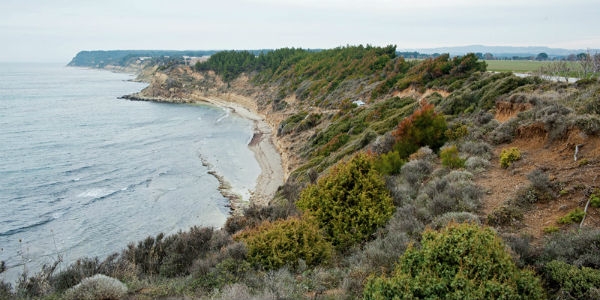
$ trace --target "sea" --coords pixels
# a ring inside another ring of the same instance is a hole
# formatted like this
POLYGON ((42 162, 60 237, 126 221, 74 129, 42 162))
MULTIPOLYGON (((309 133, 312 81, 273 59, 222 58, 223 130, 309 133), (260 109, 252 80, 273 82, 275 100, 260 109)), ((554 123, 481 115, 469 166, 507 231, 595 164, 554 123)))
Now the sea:
POLYGON ((261 169, 247 146, 253 135, 253 122, 239 116, 227 109, 205 104, 177 104, 131 101, 117 98, 143 89, 146 84, 133 81, 134 75, 99 70, 69 67, 59 64, 0 63, 0 258, 9 269, 0 275, 0 280, 13 283, 24 271, 33 276, 45 264, 51 264, 61 257, 60 270, 81 257, 102 259, 113 253, 122 251, 129 244, 160 233, 171 234, 197 226, 222 227, 230 212, 229 202, 218 190, 219 182, 210 172, 222 176, 236 193, 247 201, 261 169))

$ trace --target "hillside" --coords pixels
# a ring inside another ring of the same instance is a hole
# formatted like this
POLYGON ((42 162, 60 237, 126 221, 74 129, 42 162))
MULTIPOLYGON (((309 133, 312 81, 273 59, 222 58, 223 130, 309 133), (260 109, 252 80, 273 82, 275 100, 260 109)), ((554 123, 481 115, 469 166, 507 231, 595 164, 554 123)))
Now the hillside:
POLYGON ((486 64, 472 54, 452 58, 448 55, 417 61, 397 57, 395 47, 350 46, 316 52, 299 49, 281 49, 257 55, 238 51, 220 52, 193 66, 175 64, 153 69, 147 88, 128 99, 173 102, 191 102, 214 98, 238 103, 264 116, 277 135, 276 144, 282 155, 287 180, 268 205, 247 207, 243 215, 231 215, 223 231, 198 227, 177 235, 149 237, 103 262, 86 259, 64 272, 46 277, 47 292, 59 294, 91 274, 102 273, 126 282, 129 288, 128 299, 249 298, 390 299, 401 294, 407 297, 506 298, 525 299, 562 298, 587 299, 600 297, 600 181, 600 81, 590 78, 573 84, 544 81, 536 77, 521 78, 508 73, 486 73, 486 64))

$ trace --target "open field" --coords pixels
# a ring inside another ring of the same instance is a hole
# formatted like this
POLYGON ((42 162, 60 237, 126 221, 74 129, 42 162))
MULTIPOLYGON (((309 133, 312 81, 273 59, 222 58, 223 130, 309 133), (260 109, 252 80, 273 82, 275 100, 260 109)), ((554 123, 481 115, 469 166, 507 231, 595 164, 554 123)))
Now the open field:
POLYGON ((486 60, 487 66, 487 71, 504 72, 512 72, 523 73, 534 72, 544 65, 548 64, 550 62, 542 61, 518 60, 486 60))
MULTIPOLYGON (((520 60, 484 60, 487 64, 487 70, 495 72, 505 72, 526 73, 530 73, 537 72, 543 66, 547 66, 555 62, 550 61, 542 61, 520 60)), ((569 69, 573 72, 579 71, 581 67, 578 62, 567 62, 569 69)))

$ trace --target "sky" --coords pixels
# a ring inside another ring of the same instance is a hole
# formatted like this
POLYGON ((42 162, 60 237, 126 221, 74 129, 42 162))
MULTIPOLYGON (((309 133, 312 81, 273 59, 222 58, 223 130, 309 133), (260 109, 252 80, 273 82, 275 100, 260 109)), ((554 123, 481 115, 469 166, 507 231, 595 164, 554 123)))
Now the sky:
POLYGON ((600 49, 600 3, 596 0, 412 0, 223 0, 215 1, 193 0, 0 0, 0 62, 68 62, 81 50, 145 49, 184 50, 266 49, 288 47, 315 48, 332 48, 338 46, 368 44, 376 46, 397 45, 398 50, 471 45, 504 46, 543 46, 572 49, 600 49))

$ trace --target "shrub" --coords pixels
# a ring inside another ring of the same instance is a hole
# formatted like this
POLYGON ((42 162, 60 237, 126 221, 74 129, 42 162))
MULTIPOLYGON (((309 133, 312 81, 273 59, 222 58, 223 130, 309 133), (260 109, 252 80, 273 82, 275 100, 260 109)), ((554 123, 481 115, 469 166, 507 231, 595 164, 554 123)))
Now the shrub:
POLYGON ((388 278, 382 277, 371 279, 367 284, 364 291, 364 299, 392 299, 403 298, 410 299, 421 298, 462 299, 466 298, 477 299, 503 298, 510 299, 544 299, 544 293, 539 280, 532 272, 518 269, 507 252, 503 243, 490 228, 482 228, 473 224, 452 224, 438 232, 426 229, 422 239, 422 246, 419 250, 412 246, 403 254, 392 276, 388 278))
MULTIPOLYGON (((589 115, 578 116, 574 122, 576 126, 584 132, 589 135, 598 135, 600 132, 600 119, 597 115, 593 115, 587 114, 589 115)), ((598 105, 595 109, 595 113, 600 115, 600 100, 597 100, 596 103, 598 105)), ((588 109, 588 113, 593 111, 588 109)), ((599 99, 599 97, 595 97, 599 99)))
POLYGON ((553 291, 554 291, 558 299, 598 299, 600 284, 600 270, 584 267, 579 268, 558 260, 554 260, 544 266, 544 274, 548 283, 548 287, 553 291))
POLYGON ((498 126, 494 128, 490 134, 490 138, 493 144, 499 145, 499 144, 511 142, 514 138, 518 123, 516 119, 512 119, 508 121, 503 123, 498 126))
POLYGON ((116 279, 100 274, 99 274, 83 279, 80 283, 68 290, 65 294, 65 299, 83 300, 112 299, 116 300, 124 298, 127 293, 127 287, 122 283, 116 279))
POLYGON ((406 182, 412 186, 420 186, 421 182, 428 176, 430 175, 433 170, 433 167, 430 162, 420 159, 415 159, 417 160, 412 160, 407 163, 401 168, 401 172, 402 176, 406 181, 406 182))
POLYGON ((502 168, 507 168, 514 162, 521 159, 521 153, 519 149, 515 147, 511 147, 513 148, 507 148, 502 150, 500 156, 500 164, 502 168))
POLYGON ((592 207, 600 207, 600 189, 596 189, 593 191, 595 192, 590 195, 589 200, 592 207))
POLYGON ((201 288, 206 291, 210 291, 221 288, 224 286, 243 281, 248 272, 252 269, 250 263, 244 260, 237 260, 230 258, 226 258, 216 264, 214 268, 210 268, 207 272, 201 272, 196 274, 197 276, 194 281, 193 285, 201 288))
POLYGON ((188 267, 192 265, 193 260, 211 250, 218 249, 231 241, 230 237, 225 232, 215 231, 211 228, 203 228, 194 226, 187 232, 181 231, 175 234, 166 237, 161 232, 156 238, 148 237, 145 240, 138 242, 137 246, 133 243, 129 244, 127 249, 123 253, 123 258, 136 266, 141 274, 152 275, 160 274, 167 276, 176 276, 190 273, 188 267))
POLYGON ((75 263, 70 265, 66 270, 59 273, 52 277, 51 280, 53 287, 58 291, 63 291, 74 286, 79 283, 83 279, 92 276, 95 274, 99 273, 99 264, 98 258, 92 259, 87 258, 83 258, 76 261, 75 263))
POLYGON ((549 234, 555 233, 559 231, 560 230, 557 226, 551 225, 550 226, 544 227, 543 230, 544 233, 549 234))
POLYGON ((410 154, 416 152, 420 147, 429 146, 432 150, 436 151, 445 143, 446 139, 444 133, 447 128, 446 122, 444 116, 435 112, 433 105, 425 103, 410 116, 404 119, 393 133, 393 136, 397 139, 393 149, 398 152, 401 158, 408 158, 410 154))
POLYGON ((189 232, 180 232, 179 234, 171 236, 165 239, 164 246, 166 254, 161 262, 159 270, 160 274, 164 276, 171 277, 187 274, 189 273, 188 268, 197 257, 206 252, 211 248, 210 242, 213 236, 213 228, 201 228, 193 226, 189 232))
POLYGON ((531 181, 532 185, 535 189, 543 191, 545 190, 552 189, 552 184, 549 179, 548 175, 541 170, 540 169, 536 169, 527 175, 527 178, 531 181))
POLYGON ((463 124, 457 124, 452 128, 448 128, 445 132, 445 136, 450 140, 458 140, 468 135, 469 131, 467 125, 463 124))
POLYGON ((492 149, 490 145, 484 142, 483 142, 466 141, 460 145, 460 151, 468 154, 472 156, 477 156, 489 159, 491 158, 492 149))
POLYGON ((501 206, 493 210, 487 217, 487 224, 493 226, 507 226, 512 224, 517 221, 523 220, 524 215, 522 209, 519 208, 513 205, 506 206, 501 206))
POLYGON ((416 200, 417 204, 426 209, 428 215, 426 218, 438 216, 452 211, 457 212, 467 211, 468 212, 476 212, 480 205, 480 199, 482 194, 481 189, 472 182, 472 174, 468 172, 455 170, 440 178, 436 178, 428 182, 422 189, 416 200))
POLYGON ((265 273, 261 281, 264 282, 263 289, 263 295, 259 299, 301 299, 303 294, 303 289, 300 288, 291 272, 286 268, 282 268, 277 270, 272 270, 265 273))
POLYGON ((431 222, 431 227, 438 230, 443 228, 452 223, 470 223, 474 224, 481 225, 481 223, 478 216, 472 213, 466 212, 448 212, 434 219, 432 223, 431 222))
POLYGON ((253 298, 250 292, 250 290, 246 285, 239 283, 234 283, 224 287, 221 292, 218 298, 212 298, 215 299, 225 300, 234 299, 259 299, 257 298, 253 298))
POLYGON ((14 296, 12 292, 12 285, 9 283, 7 283, 2 280, 0 280, 0 299, 13 299, 14 296))
POLYGON ((541 170, 537 169, 526 175, 531 183, 532 192, 535 193, 536 202, 539 201, 546 201, 554 199, 556 195, 553 190, 554 187, 549 178, 548 175, 541 170))
POLYGON ((580 208, 578 207, 559 219, 558 222, 560 224, 573 224, 571 223, 581 222, 582 220, 585 215, 585 212, 580 208))
POLYGON ((465 168, 469 171, 473 173, 478 173, 483 171, 488 167, 489 167, 490 163, 487 159, 475 156, 471 157, 469 157, 465 162, 465 168))
POLYGON ((393 152, 384 153, 380 155, 375 159, 374 164, 375 169, 380 173, 388 175, 392 175, 400 173, 402 167, 406 162, 406 160, 401 158, 400 154, 395 151, 391 151, 393 152))
POLYGON ((374 240, 370 241, 351 255, 346 256, 344 262, 349 268, 343 280, 343 288, 352 294, 356 299, 360 295, 369 276, 385 274, 389 274, 394 269, 394 265, 398 258, 406 249, 412 239, 418 239, 425 226, 416 216, 415 208, 410 205, 406 205, 398 208, 386 226, 375 233, 376 237, 374 240))
POLYGON ((244 241, 247 245, 248 251, 247 256, 249 262, 256 266, 268 269, 276 269, 286 265, 296 266, 300 258, 310 265, 315 265, 326 262, 330 259, 333 251, 331 244, 325 240, 317 224, 313 219, 309 218, 300 219, 296 217, 292 217, 291 219, 276 221, 272 223, 268 221, 256 228, 240 232, 235 238, 244 241))
POLYGON ((514 234, 506 233, 502 235, 502 238, 512 252, 511 253, 516 264, 520 267, 524 267, 533 265, 539 254, 536 247, 532 244, 533 236, 526 234, 514 234))
POLYGON ((557 233, 548 237, 543 246, 542 254, 540 259, 540 263, 549 262, 553 260, 560 260, 572 265, 583 266, 600 269, 600 256, 597 254, 600 253, 600 230, 587 230, 585 229, 574 232, 557 233))
POLYGON ((465 166, 465 162, 466 160, 459 157, 459 153, 457 147, 453 145, 453 146, 442 148, 440 152, 440 157, 443 165, 445 166, 453 169, 462 168, 465 166))
POLYGON ((387 190, 383 179, 373 166, 373 160, 368 154, 357 154, 349 162, 337 164, 328 175, 321 178, 316 184, 308 186, 301 194, 297 206, 307 214, 314 217, 324 231, 327 237, 338 250, 348 249, 349 246, 366 239, 389 220, 393 213, 394 208, 392 200, 387 190))

